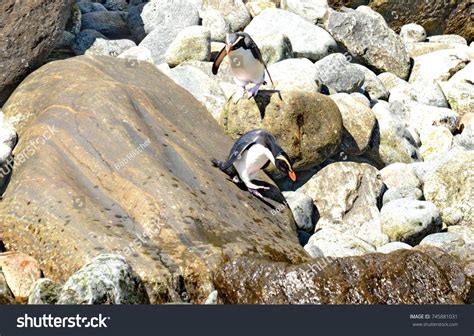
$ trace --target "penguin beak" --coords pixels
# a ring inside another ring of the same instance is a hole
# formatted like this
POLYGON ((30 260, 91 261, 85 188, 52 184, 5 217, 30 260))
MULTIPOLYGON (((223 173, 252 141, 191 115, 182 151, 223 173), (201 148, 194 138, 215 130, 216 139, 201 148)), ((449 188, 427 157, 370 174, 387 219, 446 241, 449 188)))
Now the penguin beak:
POLYGON ((289 171, 288 174, 289 178, 294 182, 296 181, 297 177, 296 178, 296 173, 293 171, 289 171))
POLYGON ((232 45, 230 44, 226 44, 226 53, 229 54, 232 50, 232 45))

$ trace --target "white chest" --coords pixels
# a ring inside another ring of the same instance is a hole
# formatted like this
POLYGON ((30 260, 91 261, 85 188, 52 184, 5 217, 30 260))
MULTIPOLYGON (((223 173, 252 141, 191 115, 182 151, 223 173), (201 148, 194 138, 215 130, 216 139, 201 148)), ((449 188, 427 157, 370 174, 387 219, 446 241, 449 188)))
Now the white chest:
POLYGON ((250 49, 246 49, 240 48, 240 49, 233 51, 228 54, 232 71, 235 77, 240 80, 243 81, 259 82, 264 75, 264 67, 262 63, 255 59, 250 49))
POLYGON ((242 154, 241 158, 235 161, 234 165, 240 176, 247 175, 252 177, 257 174, 260 169, 269 161, 273 161, 273 156, 270 150, 263 146, 258 144, 249 147, 251 148, 242 154))

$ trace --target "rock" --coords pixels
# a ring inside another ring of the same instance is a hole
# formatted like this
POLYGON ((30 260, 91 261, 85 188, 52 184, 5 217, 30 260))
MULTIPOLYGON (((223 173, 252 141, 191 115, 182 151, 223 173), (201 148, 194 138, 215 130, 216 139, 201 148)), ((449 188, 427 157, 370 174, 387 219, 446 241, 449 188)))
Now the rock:
POLYGON ((128 0, 103 0, 102 3, 107 10, 112 11, 124 11, 128 10, 128 0))
POLYGON ((276 8, 276 4, 270 1, 260 1, 258 2, 247 2, 246 5, 247 9, 250 14, 252 18, 260 14, 263 10, 271 8, 276 8))
POLYGON ((447 50, 456 49, 462 52, 467 53, 471 58, 473 54, 474 55, 473 51, 466 46, 461 44, 447 43, 422 42, 421 42, 417 43, 407 43, 406 48, 411 58, 413 58, 431 53, 436 51, 443 50, 447 50))
POLYGON ((365 6, 361 6, 354 10, 349 10, 342 12, 330 11, 324 24, 326 29, 334 38, 338 42, 344 45, 352 55, 360 58, 366 62, 369 66, 376 69, 381 72, 391 72, 403 79, 408 78, 410 71, 410 59, 403 42, 399 36, 388 27, 382 16, 365 6))
POLYGON ((211 9, 204 12, 203 14, 202 25, 210 31, 212 41, 225 42, 226 40, 226 34, 230 32, 231 28, 229 22, 225 18, 219 11, 211 9))
POLYGON ((88 29, 82 31, 76 36, 75 40, 71 43, 71 48, 76 55, 82 55, 99 39, 107 40, 107 38, 102 34, 94 30, 88 29))
POLYGON ((388 242, 388 238, 381 231, 379 211, 377 205, 383 196, 384 185, 377 169, 369 165, 350 162, 338 162, 329 165, 321 170, 300 188, 296 190, 311 197, 319 212, 320 218, 316 225, 316 229, 333 228, 361 239, 374 246, 381 246, 388 242), (329 194, 324 190, 333 190, 329 194))
POLYGON ((4 305, 5 304, 14 304, 15 300, 11 291, 8 285, 4 275, 2 271, 0 269, 0 304, 4 305))
POLYGON ((406 187, 398 187, 390 188, 384 193, 383 198, 383 204, 385 204, 394 200, 400 199, 419 200, 421 199, 423 195, 421 190, 419 188, 408 186, 404 186, 406 187))
POLYGON ((305 249, 313 258, 324 257, 331 257, 335 258, 362 255, 375 252, 375 247, 363 240, 350 234, 329 228, 325 228, 317 231, 311 237, 307 245, 305 245, 305 249))
POLYGON ((410 165, 402 163, 394 163, 383 168, 380 173, 384 182, 388 188, 396 188, 411 187, 418 188, 422 185, 410 165))
POLYGON ((463 129, 462 133, 455 136, 453 141, 453 145, 456 146, 461 146, 468 150, 473 151, 474 151, 474 122, 472 122, 463 127, 463 129))
POLYGON ((316 61, 326 56, 333 50, 337 50, 337 44, 328 32, 321 28, 312 24, 299 16, 293 13, 279 9, 267 9, 253 19, 245 29, 245 32, 249 33, 258 45, 264 39, 276 34, 282 34, 288 37, 291 43, 294 55, 299 58, 307 58, 313 61, 316 61))
POLYGON ((367 92, 372 100, 376 100, 380 99, 384 100, 388 99, 389 94, 387 90, 382 82, 377 76, 377 75, 366 67, 359 64, 351 64, 355 67, 364 73, 364 81, 362 87, 363 90, 367 92))
POLYGON ((399 116, 392 113, 389 106, 386 102, 378 102, 372 109, 377 119, 379 127, 379 143, 375 153, 385 165, 399 162, 406 163, 415 162, 421 160, 421 155, 417 148, 417 144, 413 136, 406 127, 399 116))
POLYGON ((345 152, 349 154, 359 155, 365 152, 370 144, 376 125, 377 121, 371 109, 365 104, 359 101, 355 98, 345 93, 338 93, 340 94, 331 95, 330 97, 337 105, 342 116, 344 129, 341 149, 345 152))
POLYGON ((74 4, 71 9, 71 12, 68 20, 65 27, 65 31, 67 31, 75 35, 77 35, 81 30, 82 23, 81 22, 82 15, 80 9, 77 5, 78 4, 74 4))
POLYGON ((107 11, 107 10, 101 3, 89 2, 78 2, 77 4, 82 14, 84 14, 92 12, 107 11))
POLYGON ((124 58, 130 60, 130 65, 132 65, 136 62, 147 61, 145 62, 153 63, 153 59, 151 53, 147 48, 139 46, 134 46, 120 54, 118 57, 120 58, 124 58))
POLYGON ((266 204, 242 190, 211 164, 209 158, 226 158, 233 143, 196 99, 147 61, 130 68, 126 59, 108 57, 81 56, 46 64, 20 86, 3 109, 6 117, 17 116, 15 125, 22 140, 15 150, 17 154, 23 152, 30 142, 45 134, 49 140, 37 147, 35 155, 26 159, 15 155, 15 172, 3 197, 0 222, 9 222, 4 228, 4 239, 13 250, 19 247, 41 261, 46 277, 62 284, 76 271, 99 254, 112 253, 122 255, 143 281, 151 303, 182 302, 184 292, 192 303, 202 303, 214 287, 213 274, 222 267, 225 259, 253 255, 263 259, 300 263, 310 258, 297 240, 295 224, 288 207, 272 216, 269 211, 282 205, 284 199, 277 187, 263 173, 257 178, 272 189, 263 192, 266 204), (68 87, 74 88, 74 94, 65 95, 63 90, 68 87), (36 183, 23 183, 32 178, 36 183))
POLYGON ((447 225, 462 225, 473 226, 474 222, 474 209, 471 202, 474 198, 474 177, 472 173, 474 162, 474 151, 462 151, 457 153, 446 162, 440 165, 426 180, 423 191, 426 199, 434 203, 440 211, 443 221, 447 225))
POLYGON ((149 2, 130 7, 128 18, 128 24, 133 37, 137 43, 141 42, 145 37, 153 31, 155 31, 151 37, 154 40, 161 36, 163 40, 161 43, 162 52, 164 53, 169 45, 183 28, 199 24, 199 14, 197 6, 188 0, 153 0, 149 2))
POLYGON ((140 278, 123 257, 110 254, 102 254, 95 258, 70 277, 64 285, 59 293, 58 304, 149 304, 149 299, 146 290, 140 278))
POLYGON ((365 77, 364 73, 350 63, 344 54, 331 54, 316 62, 315 65, 318 77, 323 84, 337 92, 346 93, 351 93, 360 90, 364 82, 365 77))
POLYGON ((203 10, 207 10, 212 9, 219 11, 225 18, 229 22, 230 26, 232 32, 242 31, 248 25, 251 20, 251 16, 242 0, 202 0, 202 6, 203 10))
POLYGON ((132 11, 129 14, 129 23, 134 37, 137 41, 141 41, 139 45, 149 49, 152 53, 155 64, 159 64, 165 61, 165 54, 168 48, 182 29, 199 24, 199 16, 198 11, 195 5, 185 0, 172 1, 168 0, 157 0, 144 4, 142 12, 138 14, 132 11))
POLYGON ((451 148, 453 143, 453 136, 451 132, 447 128, 440 126, 433 126, 425 132, 421 136, 422 145, 420 149, 424 161, 434 160, 440 156, 444 156, 451 148))
POLYGON ((35 2, 20 2, 16 0, 2 0, 0 4, 0 13, 2 13, 2 23, 0 29, 0 50, 2 50, 2 60, 0 64, 0 106, 2 106, 21 80, 32 71, 44 63, 60 37, 70 13, 73 0, 51 0, 47 6, 40 6, 35 2))
POLYGON ((422 104, 427 105, 439 107, 448 108, 449 107, 448 102, 445 96, 441 87, 436 80, 420 80, 415 82, 408 86, 410 95, 414 100, 422 104))
POLYGON ((127 15, 125 12, 113 11, 107 11, 105 12, 102 11, 98 12, 92 12, 82 15, 82 30, 88 29, 95 30, 99 32, 109 38, 114 39, 124 39, 130 37, 130 32, 127 23, 127 15))
POLYGON ((226 98, 223 91, 217 83, 202 71, 190 66, 184 65, 172 69, 168 74, 173 81, 191 93, 196 99, 204 105, 212 116, 217 120, 219 120, 221 113, 226 102, 226 98))
POLYGON ((420 42, 422 42, 426 40, 427 35, 425 29, 420 25, 413 23, 402 26, 400 31, 400 35, 402 39, 405 43, 420 42))
POLYGON ((457 72, 465 67, 470 60, 468 55, 456 49, 450 49, 448 50, 440 50, 420 56, 414 58, 414 65, 409 81, 412 83, 421 80, 432 80, 447 81, 457 72))
POLYGON ((429 235, 421 241, 420 246, 433 246, 439 248, 448 254, 460 260, 462 264, 466 264, 470 262, 474 261, 474 257, 472 253, 474 249, 474 245, 472 242, 468 243, 459 235, 454 233, 446 232, 442 232, 429 235))
POLYGON ((31 286, 35 281, 41 277, 41 271, 38 262, 32 257, 24 253, 13 251, 0 253, 0 267, 2 270, 8 285, 17 301, 23 302, 27 300, 31 286))
POLYGON ((464 303, 468 296, 470 283, 457 261, 440 251, 441 255, 414 250, 400 250, 388 254, 374 253, 362 256, 337 259, 331 258, 317 258, 303 264, 292 266, 282 263, 269 263, 253 258, 244 258, 230 261, 219 270, 216 276, 220 300, 225 304, 249 303, 270 304, 392 304, 464 303))
POLYGON ((394 74, 389 72, 385 72, 380 74, 379 73, 378 78, 379 78, 386 89, 386 90, 390 91, 394 88, 398 86, 404 86, 408 84, 409 83, 398 77, 394 74))
POLYGON ((205 304, 217 304, 218 302, 218 292, 215 290, 211 292, 208 297, 204 303, 205 304))
POLYGON ((193 67, 200 70, 210 77, 211 79, 216 80, 221 84, 223 82, 227 82, 230 86, 231 84, 234 90, 237 86, 229 83, 234 83, 234 76, 231 69, 230 64, 227 60, 225 57, 219 68, 219 71, 217 75, 212 74, 212 62, 192 61, 185 62, 180 65, 180 67, 189 66, 193 67))
MULTIPOLYGON (((355 99, 359 102, 363 104, 367 107, 370 108, 371 105, 371 101, 368 97, 363 94, 358 92, 353 92, 355 93, 351 93, 350 96, 355 99)), ((371 113, 373 114, 372 111, 371 113)))
POLYGON ((313 203, 312 199, 308 196, 304 194, 290 191, 287 191, 282 193, 288 203, 291 210, 297 226, 299 230, 304 230, 310 232, 314 231, 313 218, 313 203))
POLYGON ((270 91, 260 91, 255 100, 242 99, 235 105, 231 100, 225 105, 221 120, 221 124, 226 132, 234 139, 255 128, 264 128, 273 134, 281 146, 294 161, 294 166, 298 168, 309 167, 319 164, 332 155, 338 150, 340 144, 342 131, 342 120, 341 115, 335 103, 329 98, 321 94, 298 91, 281 91, 281 99, 278 93, 270 91))
POLYGON ((444 86, 451 108, 462 115, 474 111, 474 62, 471 61, 466 67, 454 74, 445 86, 444 86))
POLYGON ((125 39, 119 40, 110 40, 101 38, 97 38, 91 46, 87 50, 85 53, 87 55, 99 55, 116 57, 126 51, 137 46, 133 41, 125 39))
POLYGON ((446 34, 444 35, 436 35, 428 37, 428 41, 430 42, 439 43, 453 43, 462 44, 467 46, 467 42, 465 38, 461 36, 452 34, 446 34))
POLYGON ((209 61, 211 50, 210 51, 211 36, 209 30, 200 26, 190 26, 182 30, 171 44, 165 54, 166 61, 170 67, 174 67, 186 61, 209 61))
POLYGON ((286 59, 290 59, 294 57, 291 43, 288 37, 282 34, 276 34, 274 35, 268 36, 260 41, 259 48, 262 54, 262 58, 266 63, 268 67, 268 65, 282 61, 286 59))
POLYGON ((463 226, 453 225, 455 226, 449 226, 447 230, 448 233, 452 233, 457 235, 461 237, 466 243, 467 244, 473 244, 474 242, 474 229, 473 227, 463 226))
MULTIPOLYGON (((272 64, 268 67, 268 71, 270 74, 277 90, 286 91, 299 91, 312 93, 320 91, 320 83, 314 66, 308 59, 302 58, 294 58, 292 59, 288 59, 272 64)), ((267 87, 271 85, 271 81, 268 81, 267 87)))
POLYGON ((390 253, 394 251, 401 250, 411 250, 412 248, 412 246, 402 242, 391 242, 389 243, 377 248, 377 252, 386 254, 390 253))
POLYGON ((57 304, 59 294, 62 288, 62 286, 56 283, 49 279, 45 278, 41 278, 36 281, 33 285, 30 292, 28 299, 28 304, 57 304))
POLYGON ((307 20, 313 24, 316 24, 322 21, 329 9, 327 0, 283 0, 281 8, 289 11, 299 15, 307 20))
POLYGON ((442 221, 436 206, 430 202, 406 199, 399 199, 388 203, 383 206, 380 213, 382 229, 383 233, 387 235, 391 241, 399 241, 404 242, 413 246, 418 244, 426 235, 440 231, 442 225, 442 221))
POLYGON ((64 30, 62 35, 61 37, 57 42, 55 46, 55 48, 61 49, 62 48, 70 48, 76 37, 75 35, 69 32, 64 30))

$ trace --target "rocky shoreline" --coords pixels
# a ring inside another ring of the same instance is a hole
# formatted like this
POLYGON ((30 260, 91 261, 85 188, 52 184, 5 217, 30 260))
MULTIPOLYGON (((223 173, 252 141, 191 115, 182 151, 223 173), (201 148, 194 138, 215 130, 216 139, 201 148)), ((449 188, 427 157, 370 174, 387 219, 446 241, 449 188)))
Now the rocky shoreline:
MULTIPOLYGON (((472 27, 458 25, 472 5, 461 3, 461 11, 451 7, 434 19, 435 12, 393 16, 397 4, 367 1, 361 6, 322 0, 249 1, 179 0, 104 0, 96 2, 83 1, 52 1, 48 8, 31 5, 28 36, 35 45, 29 55, 11 60, 0 87, 0 154, 2 197, 0 204, 0 303, 59 304, 238 303, 396 304, 473 303, 474 265, 474 54, 472 27), (211 157, 226 157, 234 139, 257 127, 270 131, 293 160, 299 179, 295 184, 271 170, 258 176, 270 189, 263 202, 237 186, 210 164, 211 157), (218 75, 211 74, 212 60, 224 45, 226 32, 247 31, 259 46, 275 85, 263 85, 255 99, 232 100, 237 89, 228 62, 221 65, 218 75), (435 29, 428 21, 444 23, 435 29), (46 29, 41 22, 56 22, 46 29)), ((25 14, 7 1, 4 10, 11 15, 3 34, 14 40, 14 16, 25 14)), ((24 52, 19 46, 8 49, 17 54, 24 52)))

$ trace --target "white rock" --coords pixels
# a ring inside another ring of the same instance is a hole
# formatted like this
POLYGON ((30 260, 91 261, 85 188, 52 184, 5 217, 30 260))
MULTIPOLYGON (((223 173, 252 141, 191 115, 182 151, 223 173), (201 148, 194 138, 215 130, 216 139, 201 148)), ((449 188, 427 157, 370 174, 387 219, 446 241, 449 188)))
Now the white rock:
POLYGON ((154 63, 153 60, 151 52, 147 48, 140 46, 136 46, 129 49, 122 53, 117 57, 122 58, 123 58, 131 60, 135 60, 139 62, 141 61, 145 61, 150 63, 154 63))
POLYGON ((405 243, 399 242, 391 242, 387 244, 377 248, 377 252, 387 254, 397 250, 409 250, 413 247, 405 243))
POLYGON ((329 9, 329 6, 327 0, 282 0, 281 4, 281 8, 297 14, 312 23, 315 24, 322 21, 329 9))
POLYGON ((412 24, 408 24, 401 27, 400 35, 403 41, 407 43, 412 42, 422 42, 426 40, 427 35, 425 30, 422 26, 417 24, 411 23, 412 24))
POLYGON ((380 173, 384 182, 388 188, 396 188, 411 187, 418 188, 422 185, 411 166, 407 164, 403 163, 394 163, 382 169, 380 173))
MULTIPOLYGON (((275 88, 279 90, 293 90, 309 92, 319 92, 320 88, 320 84, 313 63, 307 59, 301 58, 297 59, 288 59, 272 64, 267 68, 275 84, 275 88)), ((267 86, 271 85, 270 81, 267 86)))
POLYGON ((228 23, 229 21, 230 27, 232 32, 241 31, 247 26, 251 19, 251 16, 242 0, 202 0, 202 8, 204 11, 212 9, 219 11, 225 18, 228 23))
POLYGON ((364 83, 361 88, 366 91, 370 96, 371 100, 376 100, 381 99, 385 100, 388 98, 389 94, 388 90, 387 90, 382 82, 373 71, 362 65, 358 64, 354 64, 352 65, 360 70, 364 73, 364 83))
POLYGON ((420 149, 422 156, 425 161, 433 160, 445 155, 451 149, 453 142, 453 136, 451 132, 446 128, 441 126, 433 126, 427 129, 421 136, 422 145, 420 149))
POLYGON ((467 42, 465 38, 461 36, 453 34, 446 34, 444 35, 436 35, 428 37, 428 41, 430 42, 439 43, 453 43, 465 45, 467 46, 467 42))
POLYGON ((284 196, 293 214, 298 229, 307 231, 311 231, 313 228, 313 220, 312 222, 313 214, 313 203, 312 198, 302 193, 289 191, 283 192, 283 196, 284 196))
POLYGON ((210 30, 211 38, 212 41, 225 42, 226 38, 226 34, 230 32, 231 28, 229 23, 222 14, 222 13, 216 10, 212 9, 204 12, 203 14, 202 25, 210 30))
POLYGON ((383 204, 385 204, 394 200, 399 199, 403 199, 420 200, 423 196, 422 192, 419 188, 407 186, 405 187, 398 187, 390 188, 384 193, 383 200, 383 204))
POLYGON ((186 61, 209 61, 211 52, 210 48, 211 38, 210 32, 207 28, 200 26, 191 26, 183 29, 176 37, 169 47, 165 54, 165 61, 172 67, 176 66, 186 61))
POLYGON ((246 6, 251 16, 254 17, 260 14, 263 10, 271 8, 276 8, 276 4, 270 1, 261 1, 255 2, 251 1, 246 3, 246 6))
POLYGON ((87 55, 99 55, 116 57, 131 48, 137 46, 133 41, 125 39, 119 40, 108 40, 100 38, 97 38, 89 49, 84 53, 87 55))

